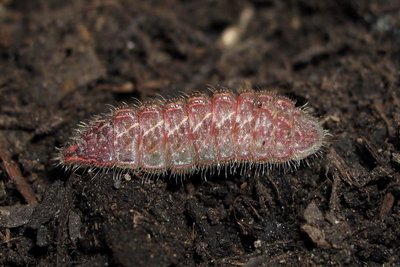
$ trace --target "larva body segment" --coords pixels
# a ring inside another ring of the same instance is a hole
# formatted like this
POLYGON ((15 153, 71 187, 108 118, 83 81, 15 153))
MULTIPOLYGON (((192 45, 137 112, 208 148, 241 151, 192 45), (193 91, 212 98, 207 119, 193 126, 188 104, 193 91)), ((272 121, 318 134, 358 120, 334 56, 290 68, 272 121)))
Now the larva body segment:
POLYGON ((174 174, 185 174, 218 166, 235 163, 249 163, 253 166, 262 166, 270 164, 297 162, 319 151, 324 142, 326 133, 315 118, 309 115, 302 108, 295 107, 294 102, 284 97, 266 92, 245 91, 237 94, 227 91, 219 91, 210 96, 199 94, 178 99, 167 100, 162 103, 153 102, 136 106, 116 109, 110 114, 98 119, 84 127, 60 153, 59 158, 63 165, 98 167, 102 168, 117 167, 132 170, 138 170, 150 174, 170 171, 174 174))

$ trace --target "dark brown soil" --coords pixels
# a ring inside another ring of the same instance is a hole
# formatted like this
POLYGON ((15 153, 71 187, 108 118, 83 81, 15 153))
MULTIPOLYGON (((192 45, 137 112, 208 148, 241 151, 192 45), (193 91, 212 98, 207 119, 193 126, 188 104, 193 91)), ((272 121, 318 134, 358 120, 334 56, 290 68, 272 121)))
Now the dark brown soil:
POLYGON ((0 0, 0 265, 31 266, 77 265, 88 266, 118 265, 125 266, 300 266, 333 265, 399 266, 400 258, 400 71, 400 1, 323 1, 319 0, 191 1, 68 0, 64 1, 36 0, 0 0), (243 175, 210 175, 205 182, 198 174, 182 182, 163 178, 144 182, 136 177, 130 181, 116 181, 111 174, 65 173, 51 161, 57 148, 67 141, 77 123, 107 110, 107 106, 136 97, 142 99, 158 94, 169 95, 204 88, 208 85, 236 87, 244 84, 258 88, 271 88, 296 100, 300 106, 307 102, 333 136, 323 157, 290 172, 273 171, 268 175, 256 175, 250 171, 243 175), (228 43, 229 31, 236 37, 228 43))

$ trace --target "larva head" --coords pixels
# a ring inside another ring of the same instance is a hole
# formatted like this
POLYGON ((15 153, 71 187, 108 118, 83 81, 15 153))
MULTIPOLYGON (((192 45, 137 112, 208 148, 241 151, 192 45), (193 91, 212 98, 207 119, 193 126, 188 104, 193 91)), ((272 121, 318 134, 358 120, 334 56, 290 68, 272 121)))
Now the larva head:
POLYGON ((324 145, 326 132, 324 130, 316 119, 312 117, 302 110, 296 109, 293 113, 293 132, 292 130, 293 138, 293 142, 292 146, 293 150, 293 159, 298 160, 303 159, 317 152, 324 145))
POLYGON ((318 151, 323 144, 325 133, 318 121, 301 108, 295 107, 294 102, 284 97, 261 93, 258 97, 258 104, 257 102, 258 113, 255 125, 255 136, 254 140, 256 160, 262 162, 266 158, 276 163, 283 163, 291 160, 298 161, 307 157, 318 151))

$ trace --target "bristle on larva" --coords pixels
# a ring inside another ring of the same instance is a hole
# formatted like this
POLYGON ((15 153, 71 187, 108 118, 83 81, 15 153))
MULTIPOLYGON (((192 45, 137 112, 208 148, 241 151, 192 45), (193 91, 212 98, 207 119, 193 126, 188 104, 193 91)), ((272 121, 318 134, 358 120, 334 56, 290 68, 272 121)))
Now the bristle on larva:
POLYGON ((269 92, 245 90, 238 94, 227 90, 213 92, 211 95, 197 93, 190 96, 148 102, 130 106, 126 105, 112 109, 109 114, 98 116, 91 122, 80 125, 76 134, 65 147, 61 149, 57 158, 62 166, 74 169, 81 167, 112 169, 120 169, 119 173, 125 170, 152 176, 170 172, 173 176, 183 176, 196 172, 203 173, 208 170, 224 170, 233 172, 241 166, 263 172, 271 166, 277 165, 285 167, 298 166, 300 161, 311 155, 316 155, 324 144, 327 133, 321 126, 317 119, 308 114, 306 110, 295 106, 294 102, 287 98, 269 92))

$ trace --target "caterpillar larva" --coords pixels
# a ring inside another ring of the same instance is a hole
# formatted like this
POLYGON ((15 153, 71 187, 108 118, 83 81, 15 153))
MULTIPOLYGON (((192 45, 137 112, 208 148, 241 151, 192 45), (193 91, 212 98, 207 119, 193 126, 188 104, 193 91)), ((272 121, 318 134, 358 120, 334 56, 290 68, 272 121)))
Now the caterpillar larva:
POLYGON ((59 158, 62 165, 80 167, 118 168, 137 171, 147 174, 162 174, 169 171, 174 175, 183 175, 215 167, 230 166, 240 163, 248 163, 253 167, 263 167, 267 165, 295 163, 319 151, 327 133, 320 125, 317 119, 311 116, 304 110, 295 106, 294 102, 287 98, 263 91, 258 92, 249 90, 236 94, 226 90, 215 92, 210 96, 199 93, 188 96, 166 100, 149 102, 115 109, 110 114, 99 117, 81 128, 68 145, 60 151, 59 158))

